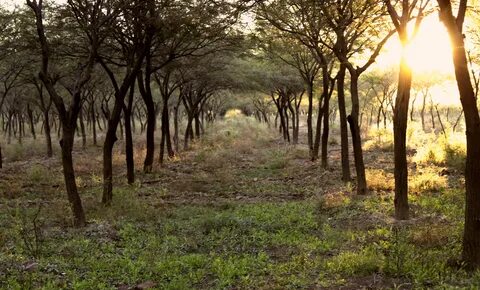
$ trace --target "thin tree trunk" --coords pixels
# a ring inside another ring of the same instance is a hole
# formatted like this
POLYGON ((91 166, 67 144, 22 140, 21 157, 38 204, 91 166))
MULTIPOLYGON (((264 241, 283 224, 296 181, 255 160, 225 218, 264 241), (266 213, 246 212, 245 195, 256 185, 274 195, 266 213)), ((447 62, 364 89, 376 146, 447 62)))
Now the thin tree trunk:
POLYGON ((118 139, 116 135, 117 128, 121 119, 121 113, 123 109, 123 105, 124 99, 120 96, 115 96, 115 104, 112 112, 110 116, 108 121, 108 125, 103 147, 103 183, 104 181, 103 190, 102 203, 107 206, 111 205, 113 197, 113 148, 115 143, 118 139))
POLYGON ((426 99, 427 97, 424 93, 423 98, 423 100, 421 112, 421 118, 422 128, 424 132, 426 131, 425 120, 425 115, 426 103, 426 99))
POLYGON ((432 126, 435 131, 436 128, 435 117, 434 112, 434 108, 433 99, 431 96, 430 101, 430 114, 431 118, 432 126))
POLYGON ((49 111, 48 109, 44 111, 44 130, 46 141, 47 153, 47 157, 51 157, 53 156, 53 152, 51 136, 51 131, 49 115, 49 111))
MULTIPOLYGON (((320 145, 321 135, 322 119, 324 116, 323 108, 322 104, 324 101, 326 94, 327 93, 323 92, 320 100, 319 100, 317 117, 317 121, 315 133, 315 137, 313 147, 311 159, 313 161, 317 160, 319 156, 320 145)), ((325 92, 325 87, 323 89, 325 92)))
POLYGON ((174 135, 173 140, 174 138, 175 151, 178 152, 179 150, 179 128, 178 119, 180 100, 181 99, 179 96, 179 100, 178 102, 174 108, 174 135))
POLYGON ((340 117, 341 143, 341 152, 342 174, 342 180, 346 182, 350 181, 351 177, 349 159, 348 137, 347 118, 346 114, 345 93, 345 81, 346 67, 342 64, 338 73, 337 86, 337 94, 339 107, 340 117))
MULTIPOLYGON (((438 0, 440 8, 440 17, 447 28, 452 45, 453 54, 452 56, 455 69, 455 73, 461 101, 465 116, 467 144, 467 150, 465 174, 466 199, 465 220, 462 257, 468 267, 474 269, 480 267, 480 179, 478 176, 480 172, 480 119, 474 90, 469 73, 467 56, 464 43, 464 36, 462 30, 463 23, 453 16, 451 4, 449 0, 438 0)), ((460 9, 466 9, 467 5, 467 1, 462 0, 460 4, 460 9)))
POLYGON ((92 99, 90 110, 91 115, 92 131, 93 145, 97 146, 97 140, 96 125, 97 121, 96 120, 96 114, 95 109, 94 102, 92 99))
POLYGON ((33 111, 31 110, 29 105, 27 105, 27 111, 29 119, 31 132, 33 139, 36 140, 35 124, 33 115, 33 111))
POLYGON ((188 146, 189 136, 190 138, 193 134, 192 124, 193 120, 194 117, 190 114, 188 115, 187 126, 185 131, 184 146, 184 150, 188 150, 189 147, 188 146))
POLYGON ((135 180, 135 173, 134 156, 133 141, 131 121, 133 105, 133 101, 135 92, 135 82, 133 82, 130 89, 130 93, 129 93, 127 106, 124 107, 124 111, 125 135, 125 148, 127 171, 127 180, 128 184, 133 184, 135 180))
POLYGON ((74 170, 73 163, 72 152, 74 143, 75 129, 75 125, 69 126, 65 123, 62 127, 63 136, 60 142, 62 154, 62 162, 64 177, 68 199, 72 210, 74 219, 73 224, 78 227, 82 227, 86 225, 86 220, 81 200, 78 191, 76 183, 74 170))
POLYGON ((360 131, 360 128, 358 124, 359 118, 359 106, 358 83, 358 75, 352 72, 350 72, 351 77, 350 88, 352 100, 352 109, 350 117, 348 119, 350 126, 352 136, 352 140, 354 152, 355 168, 356 168, 357 194, 364 195, 368 193, 367 183, 366 182, 365 167, 363 158, 363 154, 360 131))
POLYGON ((406 136, 408 117, 408 109, 412 79, 412 72, 405 57, 402 57, 400 67, 398 87, 394 115, 394 161, 395 167, 394 171, 395 183, 395 196, 394 200, 395 210, 395 217, 399 220, 405 220, 409 218, 408 189, 408 169, 406 151, 406 136))
POLYGON ((323 168, 328 168, 328 146, 329 130, 329 126, 330 118, 329 120, 330 107, 330 103, 331 93, 327 93, 327 94, 324 101, 323 112, 324 116, 323 121, 323 127, 322 142, 321 163, 323 168))
POLYGON ((312 122, 313 116, 313 89, 313 81, 312 81, 308 83, 307 88, 308 101, 307 122, 307 134, 308 144, 310 155, 310 156, 313 160, 313 154, 312 156, 313 150, 313 126, 312 122))
POLYGON ((85 128, 83 117, 83 109, 80 109, 79 116, 78 115, 80 125, 82 140, 82 147, 85 148, 86 148, 87 140, 85 128))

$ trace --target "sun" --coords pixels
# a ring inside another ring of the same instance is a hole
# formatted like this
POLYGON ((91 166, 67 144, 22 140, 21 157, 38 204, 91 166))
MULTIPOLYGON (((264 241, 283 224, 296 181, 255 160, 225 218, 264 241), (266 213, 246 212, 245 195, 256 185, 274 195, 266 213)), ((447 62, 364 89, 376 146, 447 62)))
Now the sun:
MULTIPOLYGON (((445 28, 438 18, 438 15, 433 14, 426 17, 423 21, 418 33, 408 47, 406 53, 407 60, 412 69, 414 77, 426 78, 430 77, 443 80, 439 83, 432 87, 431 94, 435 102, 444 105, 459 105, 458 93, 454 81, 455 78, 452 57, 452 49, 448 34, 445 28)), ((376 65, 377 68, 398 67, 402 52, 402 48, 397 35, 395 35, 387 42, 382 53, 377 60, 376 65)))
MULTIPOLYGON (((423 21, 417 35, 410 44, 406 51, 407 59, 414 73, 427 73, 431 72, 443 74, 449 74, 453 73, 452 52, 450 41, 446 30, 435 13, 426 17, 423 21)), ((384 52, 379 58, 377 64, 382 67, 396 65, 398 64, 402 53, 402 49, 397 34, 385 45, 384 52)))

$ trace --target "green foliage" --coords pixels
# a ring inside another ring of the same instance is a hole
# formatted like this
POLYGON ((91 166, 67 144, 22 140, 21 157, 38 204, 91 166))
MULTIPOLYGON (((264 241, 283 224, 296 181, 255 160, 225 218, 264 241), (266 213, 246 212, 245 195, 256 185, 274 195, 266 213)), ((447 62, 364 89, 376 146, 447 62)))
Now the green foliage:
POLYGON ((37 165, 35 164, 28 168, 26 173, 30 181, 37 184, 41 182, 43 182, 51 178, 51 171, 41 165, 37 165))
POLYGON ((447 166, 462 171, 464 170, 466 154, 466 150, 465 135, 461 135, 457 133, 455 134, 448 134, 442 138, 433 137, 425 142, 423 144, 413 158, 414 161, 420 164, 433 164, 447 166))
POLYGON ((382 263, 383 257, 375 249, 367 247, 358 252, 350 251, 341 252, 340 254, 328 260, 326 266, 328 270, 333 273, 349 276, 358 275, 362 276, 372 274, 380 271, 383 261, 382 263))

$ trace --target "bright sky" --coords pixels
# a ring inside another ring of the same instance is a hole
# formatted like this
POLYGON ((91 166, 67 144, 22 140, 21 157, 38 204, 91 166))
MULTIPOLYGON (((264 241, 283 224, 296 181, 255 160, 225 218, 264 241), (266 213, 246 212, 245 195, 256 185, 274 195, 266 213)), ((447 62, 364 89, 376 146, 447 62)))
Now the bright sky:
MULTIPOLYGON (((415 75, 443 74, 447 76, 448 80, 443 84, 435 86, 431 90, 434 102, 446 105, 460 105, 458 93, 454 80, 454 71, 452 59, 450 41, 447 33, 442 23, 439 22, 438 15, 435 13, 424 19, 418 34, 408 49, 407 54, 408 59, 415 75)), ((395 35, 386 45, 384 51, 378 58, 376 65, 378 67, 398 66, 402 50, 398 37, 395 35)))
MULTIPOLYGON (((2 4, 6 4, 6 6, 10 6, 13 7, 15 5, 25 5, 26 3, 26 1, 24 0, 1 0, 2 4)), ((62 3, 66 3, 67 0, 53 0, 53 2, 62 3)))

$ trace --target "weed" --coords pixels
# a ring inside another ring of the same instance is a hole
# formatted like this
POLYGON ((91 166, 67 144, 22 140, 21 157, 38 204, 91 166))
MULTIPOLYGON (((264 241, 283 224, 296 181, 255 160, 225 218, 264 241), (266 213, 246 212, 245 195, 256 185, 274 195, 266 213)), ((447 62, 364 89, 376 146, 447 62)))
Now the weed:
POLYGON ((440 176, 435 170, 430 168, 426 168, 425 170, 418 171, 414 174, 409 175, 410 180, 409 181, 409 188, 411 192, 416 193, 441 191, 447 187, 447 180, 445 176, 440 176))
POLYGON ((367 169, 366 172, 367 183, 369 187, 370 190, 381 191, 392 191, 394 188, 394 181, 393 174, 389 173, 388 174, 385 170, 375 169, 367 169))
POLYGON ((375 249, 368 247, 360 251, 348 251, 342 252, 338 255, 332 258, 327 261, 326 266, 329 272, 340 274, 351 276, 352 275, 368 275, 374 273, 379 272, 382 266, 382 262, 383 258, 375 249))

